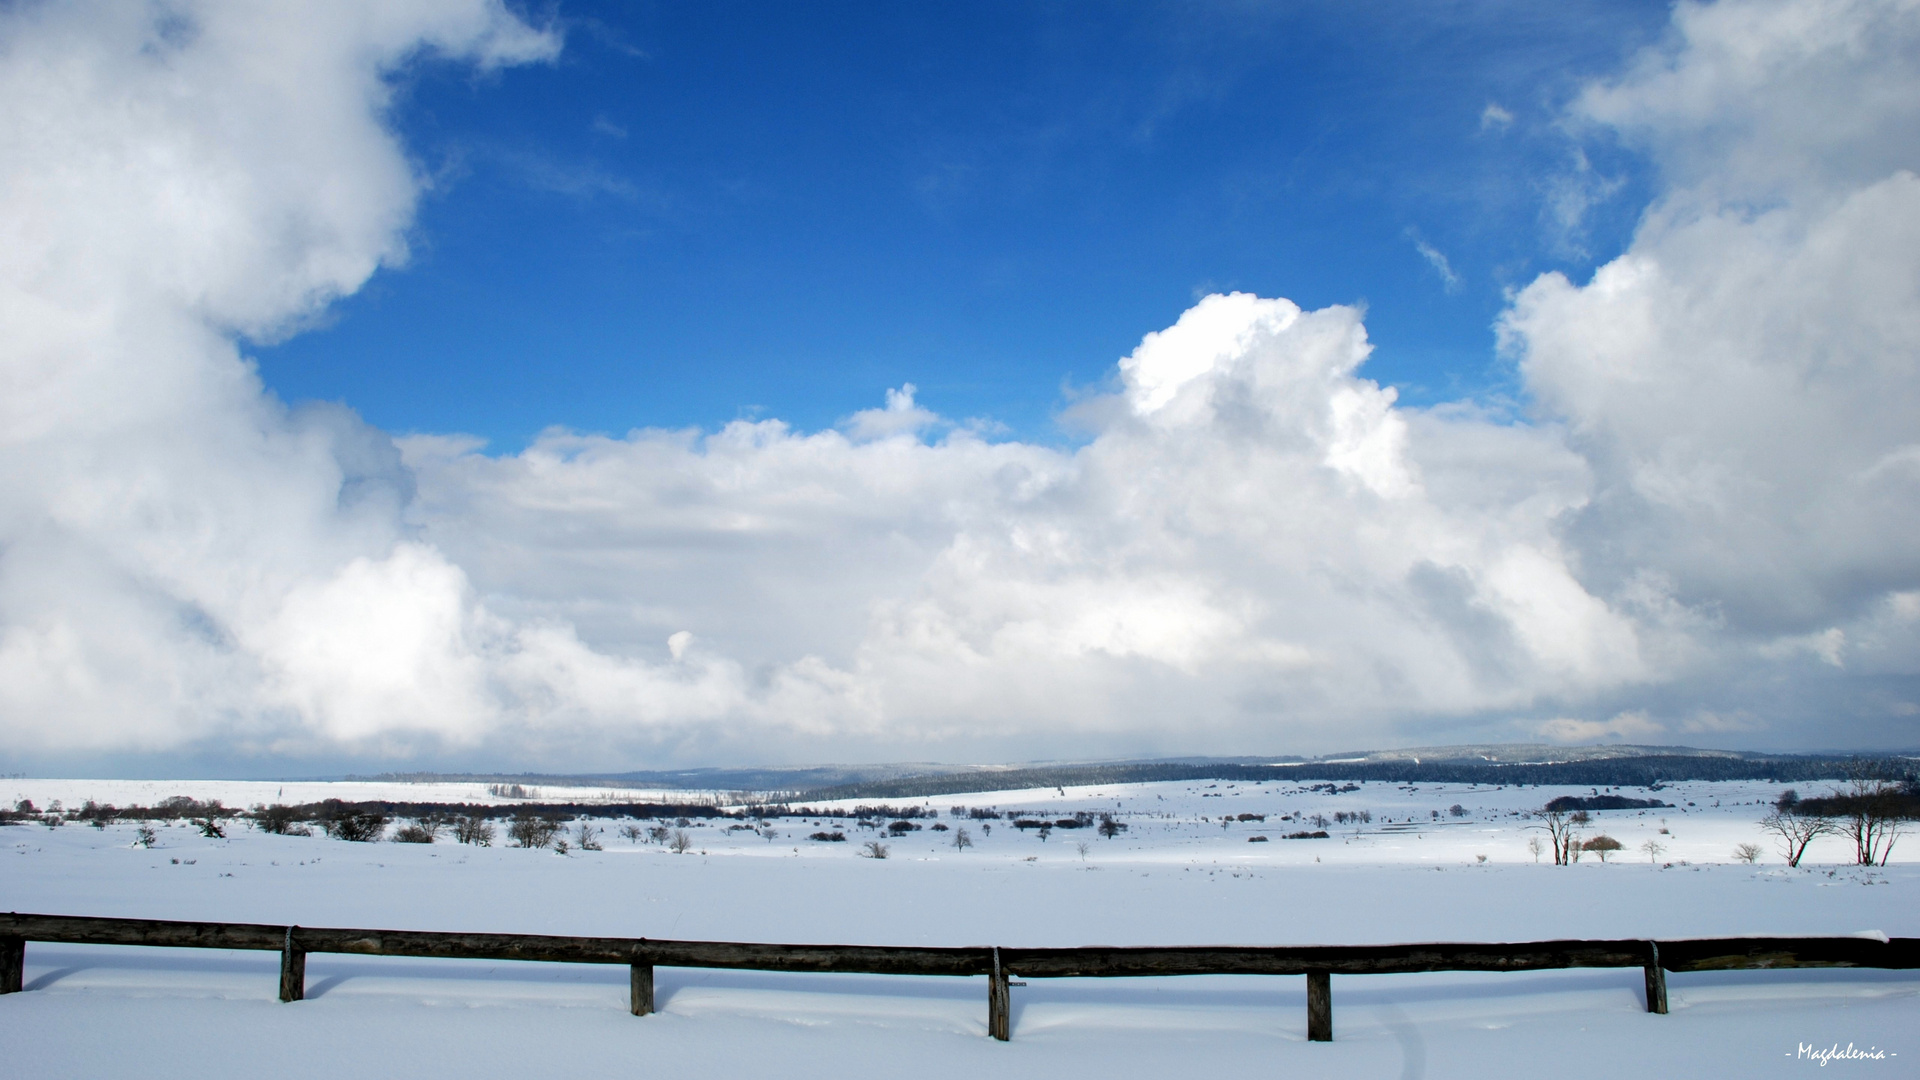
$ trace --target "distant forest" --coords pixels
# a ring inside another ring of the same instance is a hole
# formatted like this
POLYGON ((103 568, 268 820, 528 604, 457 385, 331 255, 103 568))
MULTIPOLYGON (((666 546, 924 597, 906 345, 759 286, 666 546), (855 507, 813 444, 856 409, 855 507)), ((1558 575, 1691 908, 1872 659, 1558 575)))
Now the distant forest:
MULTIPOLYGON (((1387 761, 1319 762, 1290 765, 1257 765, 1226 763, 1166 763, 1070 766, 941 774, 835 786, 805 792, 807 801, 858 798, 919 798, 981 791, 1174 781, 1365 781, 1523 786, 1657 787, 1674 782, 1760 780, 1786 784, 1845 779, 1851 758, 1834 756, 1733 757, 1684 755, 1653 755, 1547 763, 1498 763, 1467 761, 1387 761)), ((1901 759, 1885 762, 1891 776, 1907 775, 1915 763, 1901 759)))

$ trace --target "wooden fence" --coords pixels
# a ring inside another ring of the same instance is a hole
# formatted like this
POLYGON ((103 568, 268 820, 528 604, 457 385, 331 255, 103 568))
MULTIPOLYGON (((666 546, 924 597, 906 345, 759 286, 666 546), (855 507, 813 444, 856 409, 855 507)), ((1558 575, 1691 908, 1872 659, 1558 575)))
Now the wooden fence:
POLYGON ((629 1010, 641 1017, 654 1011, 654 968, 667 967, 988 978, 988 1033, 1002 1042, 1011 1038, 1010 991, 1016 978, 1137 977, 1192 975, 1305 975, 1309 1041, 1332 1040, 1331 976, 1448 971, 1524 971, 1573 968, 1643 968, 1648 1012, 1667 1013, 1666 972, 1805 967, 1920 969, 1920 938, 1873 939, 1860 937, 1573 940, 1512 943, 1445 943, 1354 946, 1206 946, 1037 948, 802 945, 592 937, 351 929, 8 913, 0 917, 0 994, 22 990, 26 942, 277 951, 281 956, 280 1000, 291 1002, 305 997, 305 956, 314 953, 628 965, 631 973, 629 1010))

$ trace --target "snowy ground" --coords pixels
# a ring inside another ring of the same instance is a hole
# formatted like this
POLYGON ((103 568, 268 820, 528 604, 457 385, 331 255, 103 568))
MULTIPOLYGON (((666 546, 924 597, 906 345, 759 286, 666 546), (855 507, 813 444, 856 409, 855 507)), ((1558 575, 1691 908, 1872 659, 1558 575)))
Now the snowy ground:
MULTIPOLYGON (((1680 784, 1656 793, 1674 809, 1597 813, 1596 827, 1627 845, 1612 864, 1536 865, 1522 811, 1583 789, 1368 785, 1347 793, 1224 781, 961 795, 923 801, 976 843, 964 852, 931 827, 893 839, 884 862, 855 856, 872 832, 826 818, 782 821, 777 838, 694 824, 687 855, 606 836, 605 851, 570 853, 272 837, 236 827, 225 841, 164 827, 153 850, 130 847, 133 826, 0 829, 0 910, 335 925, 810 942, 1038 945, 1225 943, 1261 944, 1878 932, 1920 937, 1920 868, 1909 845, 1888 869, 1854 870, 1831 840, 1793 871, 1770 849, 1756 866, 1733 861, 1736 843, 1766 843, 1755 824, 1780 789, 1768 784, 1680 784), (950 816, 955 804, 1052 817, 1114 811, 1131 829, 1109 841, 1086 829, 1037 834, 950 816), (1330 840, 1280 840, 1320 816, 1363 810, 1371 823, 1328 827, 1330 840), (849 843, 809 843, 807 833, 838 827, 849 843), (1656 864, 1638 847, 1649 838, 1667 846, 1656 864)), ((1191 1069, 1305 1076, 1777 1076, 1821 1069, 1799 1047, 1875 1047, 1886 1058, 1833 1061, 1826 1069, 1912 1076, 1920 972, 1777 971, 1670 976, 1671 1016, 1645 1015, 1638 970, 1334 978, 1335 1043, 1306 1044, 1302 978, 1037 981, 1014 992, 1014 1040, 1005 1046, 985 1038, 985 981, 661 970, 659 1015, 626 1015, 624 969, 311 956, 308 1002, 276 1003, 274 955, 29 945, 26 993, 0 998, 1 1074, 36 1077, 217 1075, 527 1077, 583 1069, 680 1075, 877 1076, 1136 1076, 1191 1069)), ((119 782, 15 781, 11 798, 151 802, 178 793, 240 805, 264 800, 247 785, 164 785, 135 798, 119 782)))
POLYGON ((191 781, 0 779, 0 797, 8 807, 25 798, 43 808, 57 801, 74 808, 90 799, 103 804, 152 806, 171 796, 186 796, 202 802, 217 798, 224 806, 240 808, 275 803, 294 805, 333 798, 345 801, 436 802, 453 804, 508 805, 533 799, 559 803, 623 803, 656 802, 695 803, 720 801, 726 793, 707 791, 541 785, 523 785, 524 797, 495 796, 484 782, 329 781, 191 781))

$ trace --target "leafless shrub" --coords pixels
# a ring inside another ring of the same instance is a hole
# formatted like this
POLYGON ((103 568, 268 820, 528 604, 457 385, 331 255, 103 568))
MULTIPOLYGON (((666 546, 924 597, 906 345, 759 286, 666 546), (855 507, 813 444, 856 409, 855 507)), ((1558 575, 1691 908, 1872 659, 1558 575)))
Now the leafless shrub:
POLYGON ((652 842, 664 844, 668 842, 670 835, 669 830, 663 826, 653 826, 648 829, 648 837, 652 842))
POLYGON ((257 809, 253 816, 253 825, 263 832, 274 835, 287 835, 298 819, 298 812, 294 808, 281 804, 275 804, 257 809))
POLYGON ((133 844, 138 847, 150 849, 157 841, 157 834, 152 827, 144 824, 137 828, 133 844))
POLYGON ((1737 844, 1733 852, 1735 859, 1751 865, 1755 863, 1762 850, 1758 845, 1750 843, 1737 844))
POLYGON ((408 823, 395 831, 392 837, 392 841, 402 843, 427 844, 435 843, 435 835, 434 831, 418 823, 408 823))
POLYGON ((495 828, 492 822, 484 816, 476 815, 467 815, 455 819, 453 823, 454 838, 460 843, 490 848, 496 835, 495 828))
POLYGON ((967 829, 962 826, 955 829, 952 845, 958 850, 964 850, 971 847, 973 843, 967 829))
POLYGON ((646 838, 645 830, 637 824, 629 823, 619 829, 619 835, 635 845, 639 843, 646 838))
POLYGON ((381 838, 389 819, 386 813, 376 810, 339 809, 325 821, 325 828, 329 836, 339 840, 357 842, 374 842, 381 838))
POLYGON ((888 846, 876 840, 865 842, 859 854, 865 857, 878 860, 886 859, 889 854, 888 846))
POLYGON ((582 821, 577 826, 576 835, 578 847, 584 851, 597 851, 602 850, 602 846, 598 839, 603 831, 586 821, 582 821))
POLYGON ((683 854, 691 848, 692 844, 690 836, 683 830, 676 829, 672 833, 668 847, 676 854, 683 854))
POLYGON ((517 814, 508 829, 508 837, 519 847, 526 849, 546 848, 553 844, 561 829, 558 822, 530 813, 517 814))

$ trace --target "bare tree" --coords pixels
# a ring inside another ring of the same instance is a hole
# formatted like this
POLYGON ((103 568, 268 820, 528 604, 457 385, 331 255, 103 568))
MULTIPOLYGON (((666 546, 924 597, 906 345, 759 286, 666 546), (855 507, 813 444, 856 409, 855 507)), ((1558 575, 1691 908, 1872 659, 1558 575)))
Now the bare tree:
POLYGON ((1783 856, 1790 868, 1798 866, 1812 840, 1824 835, 1834 835, 1838 830, 1834 822, 1824 816, 1796 812, 1790 803, 1787 809, 1774 811, 1759 823, 1763 829, 1774 834, 1780 841, 1783 856))
POLYGON ((620 835, 631 843, 637 844, 645 838, 646 834, 642 827, 633 823, 628 823, 619 830, 620 835))
POLYGON ((1579 826, 1585 824, 1587 817, 1584 811, 1569 816, 1559 811, 1539 811, 1535 816, 1543 819, 1544 824, 1533 827, 1548 832, 1555 865, 1568 865, 1578 859, 1580 849, 1579 826))
POLYGON ((1528 838, 1528 849, 1532 854, 1536 863, 1538 862, 1544 848, 1538 836, 1528 838))
POLYGON ((692 847, 691 837, 683 830, 676 830, 672 831, 669 847, 675 854, 683 854, 692 847))
POLYGON ((1650 838, 1641 845, 1640 849, 1648 853, 1651 863, 1657 863, 1659 856, 1666 850, 1666 846, 1658 840, 1650 838))
POLYGON ((952 845, 958 850, 964 850, 974 845, 966 827, 960 827, 955 830, 952 845))
POLYGON ((576 835, 579 848, 584 851, 595 851, 602 850, 602 846, 598 839, 603 831, 583 819, 577 827, 576 835))
POLYGON ((1761 848, 1757 844, 1747 843, 1736 845, 1733 854, 1737 860, 1750 864, 1755 863, 1761 852, 1761 848))
POLYGON ((1084 862, 1089 851, 1089 843, 1082 841, 1078 841, 1075 845, 1077 851, 1084 862))
POLYGON ((454 836, 459 843, 485 847, 490 847, 495 837, 495 829, 491 821, 479 815, 468 815, 454 819, 454 836))
POLYGON ((1855 842, 1857 864, 1863 866, 1884 865, 1899 837, 1906 829, 1902 805, 1903 786, 1891 778, 1879 763, 1860 761, 1850 766, 1848 788, 1834 796, 1834 801, 1840 804, 1842 817, 1838 828, 1841 833, 1855 842))
POLYGON ((889 852, 888 846, 876 840, 866 842, 860 854, 864 857, 880 860, 888 858, 889 852))

